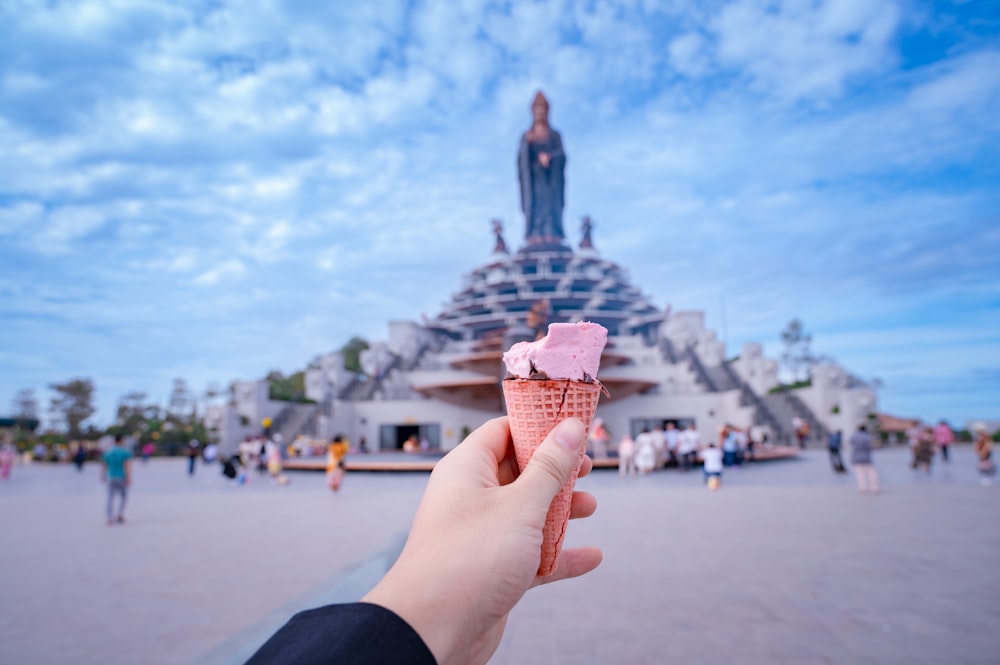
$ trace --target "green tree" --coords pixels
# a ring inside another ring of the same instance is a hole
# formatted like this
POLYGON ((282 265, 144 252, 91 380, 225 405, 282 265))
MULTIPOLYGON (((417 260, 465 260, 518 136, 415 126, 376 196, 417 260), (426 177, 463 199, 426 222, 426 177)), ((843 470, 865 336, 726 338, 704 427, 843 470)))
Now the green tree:
POLYGON ((808 370, 816 364, 819 359, 813 355, 810 348, 812 339, 811 335, 805 332, 803 324, 799 319, 795 318, 790 321, 781 333, 781 338, 784 349, 781 356, 782 363, 790 372, 794 381, 801 381, 808 377, 808 370))
POLYGON ((181 378, 175 378, 173 382, 173 387, 168 400, 167 413, 169 418, 176 423, 187 424, 193 417, 196 406, 195 396, 189 388, 185 379, 181 378))
POLYGON ((15 395, 12 404, 12 415, 15 419, 22 420, 38 420, 38 403, 33 389, 28 388, 19 390, 15 395))
POLYGON ((344 361, 344 368, 349 371, 357 373, 361 373, 360 354, 363 351, 371 347, 366 340, 356 336, 350 339, 341 349, 344 361))
POLYGON ((90 378, 77 378, 61 384, 50 384, 49 388, 57 393, 51 398, 50 411, 56 419, 63 423, 70 438, 80 437, 83 433, 82 424, 96 412, 93 405, 94 385, 90 378))
POLYGON ((128 435, 137 433, 141 436, 149 430, 149 422, 158 421, 163 417, 159 406, 146 403, 147 394, 135 391, 125 394, 120 398, 114 425, 107 432, 114 435, 128 435))

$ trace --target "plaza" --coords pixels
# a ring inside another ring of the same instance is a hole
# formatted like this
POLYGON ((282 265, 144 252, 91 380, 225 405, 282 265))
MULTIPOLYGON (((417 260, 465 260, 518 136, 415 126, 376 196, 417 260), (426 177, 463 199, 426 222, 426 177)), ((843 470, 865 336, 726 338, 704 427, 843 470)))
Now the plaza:
MULTIPOLYGON (((993 522, 1000 500, 996 487, 980 487, 970 446, 957 446, 950 465, 937 464, 930 476, 911 471, 903 447, 875 452, 884 488, 882 496, 858 495, 851 477, 831 474, 824 450, 807 450, 795 460, 768 462, 726 472, 722 491, 707 492, 698 473, 664 472, 626 479, 611 470, 596 471, 578 485, 599 497, 598 513, 571 525, 566 545, 594 544, 604 548, 605 562, 589 576, 531 590, 509 617, 506 634, 491 663, 950 663, 994 663, 1000 653, 997 557, 1000 535, 993 522)), ((225 482, 216 466, 202 466, 189 478, 182 460, 138 462, 124 526, 107 527, 98 466, 20 465, 0 488, 0 502, 7 526, 0 555, 3 584, 0 624, 0 663, 184 663, 218 665, 242 662, 295 611, 330 602, 357 600, 378 578, 401 547, 428 475, 421 473, 353 473, 338 496, 326 489, 322 473, 292 472, 289 486, 277 486, 260 476, 244 487, 225 482)))

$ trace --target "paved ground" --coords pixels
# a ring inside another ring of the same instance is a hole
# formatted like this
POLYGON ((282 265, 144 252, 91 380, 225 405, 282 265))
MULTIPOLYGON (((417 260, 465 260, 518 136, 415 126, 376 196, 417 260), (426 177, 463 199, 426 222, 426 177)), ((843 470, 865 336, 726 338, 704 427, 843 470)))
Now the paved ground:
MULTIPOLYGON (((571 526, 566 544, 599 544, 605 551, 605 564, 588 577, 532 590, 513 613, 494 663, 948 663, 1000 663, 1000 533, 996 521, 1000 490, 978 486, 971 449, 962 446, 929 477, 908 470, 905 450, 880 451, 875 458, 886 488, 883 496, 858 496, 849 479, 833 477, 821 451, 809 451, 797 461, 769 463, 729 472, 720 493, 707 492, 696 474, 665 473, 626 479, 604 470, 580 483, 599 497, 599 513, 571 526)), ((0 484, 0 505, 5 525, 0 560, 0 663, 185 663, 217 665, 241 662, 279 625, 299 608, 359 597, 382 572, 400 546, 427 476, 423 474, 353 474, 339 496, 324 489, 322 474, 298 473, 286 488, 259 481, 247 487, 227 486, 215 468, 202 467, 189 479, 181 461, 154 461, 138 468, 125 527, 107 527, 103 519, 103 489, 93 464, 81 474, 66 466, 15 467, 13 478, 0 484)))

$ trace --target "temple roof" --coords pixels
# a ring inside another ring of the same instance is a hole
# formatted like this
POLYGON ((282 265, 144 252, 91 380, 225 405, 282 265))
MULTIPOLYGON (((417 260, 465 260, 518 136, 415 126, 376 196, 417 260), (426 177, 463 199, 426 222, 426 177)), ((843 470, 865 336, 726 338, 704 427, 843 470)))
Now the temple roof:
POLYGON ((536 247, 513 255, 495 254, 492 260, 464 276, 462 288, 427 326, 454 339, 485 340, 502 336, 507 329, 527 326, 531 307, 544 300, 548 305, 548 323, 586 320, 601 324, 613 335, 641 333, 661 323, 663 315, 629 280, 627 272, 616 263, 602 259, 593 251, 574 252, 566 246, 543 250, 536 247))

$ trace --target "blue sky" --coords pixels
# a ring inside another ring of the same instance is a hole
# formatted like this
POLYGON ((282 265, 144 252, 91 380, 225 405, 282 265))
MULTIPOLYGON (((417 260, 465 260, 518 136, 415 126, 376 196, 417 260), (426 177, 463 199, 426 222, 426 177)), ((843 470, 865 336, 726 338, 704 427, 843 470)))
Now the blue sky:
POLYGON ((574 242, 584 213, 596 219, 595 242, 602 255, 628 267, 634 282, 659 306, 703 310, 735 355, 745 341, 760 341, 777 356, 780 330, 795 316, 814 335, 813 350, 833 357, 862 377, 882 379, 881 408, 894 414, 960 421, 1000 415, 1000 56, 1000 2, 793 0, 565 2, 372 2, 368 3, 79 1, 43 3, 9 0, 0 5, 0 407, 5 412, 18 389, 29 388, 47 405, 49 383, 87 375, 97 383, 98 423, 108 423, 121 394, 139 389, 162 403, 177 376, 196 388, 303 368, 315 355, 338 348, 353 335, 384 339, 388 320, 433 316, 492 247, 489 219, 501 217, 512 245, 523 233, 513 161, 535 89, 545 89, 568 153, 566 227, 574 242))

